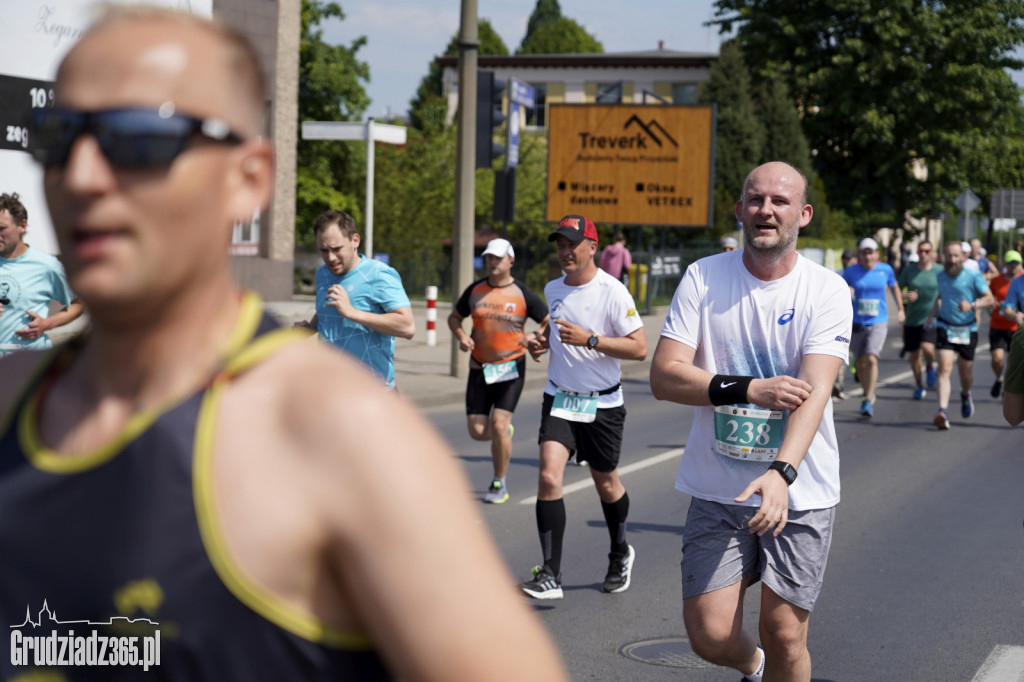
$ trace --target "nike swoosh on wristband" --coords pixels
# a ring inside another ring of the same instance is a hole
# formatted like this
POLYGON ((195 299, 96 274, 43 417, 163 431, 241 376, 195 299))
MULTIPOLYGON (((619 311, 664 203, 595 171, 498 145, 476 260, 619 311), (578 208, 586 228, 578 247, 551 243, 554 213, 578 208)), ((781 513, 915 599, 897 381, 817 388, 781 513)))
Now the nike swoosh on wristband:
POLYGON ((735 382, 730 382, 728 383, 724 382, 720 382, 720 388, 726 388, 737 383, 737 382, 733 381, 735 382))

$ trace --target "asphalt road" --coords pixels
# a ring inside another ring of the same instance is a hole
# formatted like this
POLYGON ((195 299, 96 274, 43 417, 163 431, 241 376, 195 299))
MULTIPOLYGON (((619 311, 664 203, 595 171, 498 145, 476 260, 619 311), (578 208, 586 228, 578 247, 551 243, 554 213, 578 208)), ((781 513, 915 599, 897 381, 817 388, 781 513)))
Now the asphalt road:
MULTIPOLYGON (((1024 679, 1024 547, 1022 543, 1024 448, 1020 430, 1005 426, 999 403, 987 394, 993 380, 986 351, 976 361, 976 416, 962 421, 957 401, 951 407, 952 430, 940 433, 931 423, 936 407, 933 391, 923 402, 913 401, 909 367, 889 347, 883 354, 875 418, 861 421, 856 396, 836 404, 836 421, 841 450, 843 491, 824 588, 811 620, 809 642, 816 680, 852 681, 936 680, 989 682, 1024 679)), ((673 489, 675 473, 691 420, 691 408, 654 401, 644 379, 624 381, 628 413, 621 469, 631 500, 629 540, 638 551, 631 588, 623 594, 605 595, 599 589, 606 569, 608 538, 600 507, 586 468, 569 465, 566 477, 567 530, 563 571, 565 599, 553 602, 532 602, 557 641, 574 680, 738 680, 739 673, 704 663, 690 652, 681 620, 679 567, 681 531, 689 498, 673 489)), ((515 419, 516 437, 509 482, 512 499, 504 505, 480 505, 515 577, 523 580, 540 560, 533 501, 536 485, 540 392, 525 392, 515 419)), ((489 445, 468 439, 461 405, 429 409, 426 414, 453 444, 480 500, 490 479, 489 445)), ((745 606, 747 627, 755 631, 759 589, 750 590, 745 606)), ((856 392, 857 384, 848 376, 846 386, 856 392)), ((954 397, 960 387, 954 375, 954 397)))

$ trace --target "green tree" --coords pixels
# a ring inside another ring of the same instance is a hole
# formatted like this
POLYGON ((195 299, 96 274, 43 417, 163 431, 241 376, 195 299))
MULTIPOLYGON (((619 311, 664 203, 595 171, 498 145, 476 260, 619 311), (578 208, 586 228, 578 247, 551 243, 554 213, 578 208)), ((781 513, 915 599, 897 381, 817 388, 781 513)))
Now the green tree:
MULTIPOLYGON (((427 73, 421 80, 415 96, 410 102, 409 119, 412 126, 418 129, 427 131, 436 130, 436 116, 438 103, 443 102, 446 112, 447 104, 443 99, 442 68, 435 59, 430 62, 427 73)), ((478 25, 479 55, 494 56, 504 56, 509 54, 508 48, 487 19, 480 19, 478 25)), ((459 33, 455 33, 443 54, 447 56, 458 56, 459 33)))
POLYGON ((375 224, 380 228, 375 234, 375 251, 389 254, 390 264, 401 272, 407 292, 421 292, 426 285, 439 286, 446 291, 451 278, 437 275, 443 262, 442 239, 451 236, 455 218, 455 189, 456 127, 442 127, 429 136, 416 129, 410 129, 408 143, 400 147, 380 145, 375 166, 375 224))
POLYGON ((1023 66, 1012 54, 1024 41, 1024 3, 1008 0, 977 0, 970 2, 898 0, 716 0, 716 22, 725 33, 737 28, 737 38, 747 55, 757 55, 756 77, 774 76, 786 81, 801 111, 803 128, 816 154, 814 162, 828 190, 831 203, 857 219, 863 232, 883 224, 901 225, 906 211, 923 216, 949 209, 951 200, 966 187, 1001 182, 1015 172, 982 156, 980 151, 993 149, 992 139, 1022 132, 1020 94, 1006 70, 1023 66), (911 173, 923 160, 928 172, 924 179, 911 173))
POLYGON ((525 44, 532 35, 542 26, 562 18, 561 8, 557 0, 538 0, 536 5, 529 18, 525 35, 520 45, 525 44))
MULTIPOLYGON (((369 81, 369 66, 357 58, 357 51, 367 43, 365 37, 357 38, 349 46, 324 44, 321 25, 328 19, 344 20, 344 14, 340 6, 333 2, 324 4, 313 0, 302 0, 299 81, 299 121, 341 121, 359 119, 370 103, 362 83, 369 81)), ((345 210, 361 221, 361 194, 352 193, 351 189, 365 186, 360 180, 365 172, 365 149, 341 142, 299 140, 297 149, 296 222, 296 246, 309 247, 314 243, 311 226, 316 216, 328 209, 345 210)))
POLYGON ((814 207, 814 215, 810 224, 802 230, 802 236, 822 237, 827 235, 826 226, 829 222, 830 212, 826 199, 826 192, 820 178, 813 169, 809 144, 803 132, 798 112, 784 81, 773 77, 767 77, 760 80, 753 90, 757 114, 764 131, 760 163, 778 160, 788 162, 802 172, 808 180, 808 200, 814 207))
POLYGON ((601 43, 574 20, 565 17, 541 24, 534 32, 525 38, 518 52, 520 54, 568 54, 603 53, 604 49, 601 43))
POLYGON ((738 45, 733 40, 722 44, 718 61, 711 67, 708 80, 700 85, 698 97, 701 102, 717 104, 717 119, 715 145, 714 202, 714 232, 719 234, 736 230, 735 205, 741 193, 742 185, 749 171, 763 159, 765 132, 755 107, 749 73, 738 45))

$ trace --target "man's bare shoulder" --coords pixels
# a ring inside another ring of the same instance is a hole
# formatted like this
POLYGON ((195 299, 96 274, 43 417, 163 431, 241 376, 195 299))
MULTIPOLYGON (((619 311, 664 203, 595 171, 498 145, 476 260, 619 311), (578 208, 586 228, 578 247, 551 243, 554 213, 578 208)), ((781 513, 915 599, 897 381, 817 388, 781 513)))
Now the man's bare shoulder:
POLYGON ((370 551, 381 534, 415 535, 424 531, 422 515, 408 514, 407 497, 395 494, 396 490, 418 490, 420 502, 444 517, 473 517, 474 511, 469 504, 469 485, 456 454, 411 403, 391 392, 361 364, 340 351, 313 342, 294 344, 239 378, 227 392, 220 411, 220 455, 234 473, 254 486, 274 490, 279 499, 291 499, 325 534, 330 547, 346 546, 350 551, 370 551))
POLYGON ((228 433, 248 430, 245 440, 262 431, 261 442, 277 444, 275 448, 260 448, 288 458, 294 466, 325 476, 350 481, 377 481, 392 466, 416 466, 417 459, 452 459, 448 446, 410 403, 385 389, 381 381, 348 355, 314 341, 286 347, 238 380, 224 405, 225 416, 235 426, 228 433))

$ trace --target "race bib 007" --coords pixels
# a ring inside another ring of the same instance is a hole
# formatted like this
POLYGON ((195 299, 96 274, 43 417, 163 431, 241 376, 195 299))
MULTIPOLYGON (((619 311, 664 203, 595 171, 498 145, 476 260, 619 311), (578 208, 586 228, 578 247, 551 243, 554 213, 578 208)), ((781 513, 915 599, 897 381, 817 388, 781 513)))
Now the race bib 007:
POLYGON ((555 394, 550 412, 550 415, 571 421, 583 423, 590 423, 595 421, 597 412, 598 393, 578 393, 558 390, 555 394))

